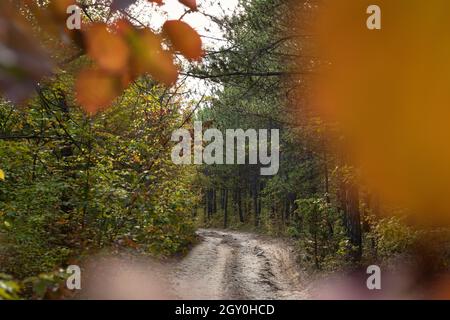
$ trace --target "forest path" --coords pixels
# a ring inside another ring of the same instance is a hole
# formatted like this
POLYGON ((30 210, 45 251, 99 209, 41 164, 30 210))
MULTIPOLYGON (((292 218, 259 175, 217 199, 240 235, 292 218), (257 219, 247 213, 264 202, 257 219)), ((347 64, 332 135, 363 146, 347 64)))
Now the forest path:
POLYGON ((173 294, 180 299, 307 299, 309 296, 307 287, 303 284, 293 250, 285 241, 242 232, 207 229, 201 229, 196 232, 201 239, 200 243, 183 259, 174 266, 170 280, 173 294))
POLYGON ((205 299, 232 300, 241 299, 245 300, 296 299, 310 299, 311 283, 302 278, 293 247, 286 240, 242 232, 210 229, 200 229, 196 232, 201 240, 184 258, 159 261, 127 251, 119 251, 113 254, 107 252, 89 257, 83 267, 82 289, 76 298, 87 299, 144 299, 157 300, 172 299, 195 300, 205 299))

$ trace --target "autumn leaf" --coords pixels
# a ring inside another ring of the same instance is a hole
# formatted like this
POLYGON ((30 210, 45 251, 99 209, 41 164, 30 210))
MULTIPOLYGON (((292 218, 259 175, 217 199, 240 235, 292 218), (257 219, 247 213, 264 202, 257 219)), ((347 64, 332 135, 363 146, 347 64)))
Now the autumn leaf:
POLYGON ((0 180, 3 180, 1 181, 5 180, 5 176, 4 171, 0 169, 0 180))
POLYGON ((89 115, 94 115, 109 106, 120 93, 122 89, 121 80, 118 78, 101 70, 95 69, 86 69, 81 71, 77 78, 76 87, 76 97, 78 102, 81 106, 89 115))
POLYGON ((158 5, 162 5, 163 4, 163 0, 148 0, 148 2, 152 2, 158 4, 158 5))
POLYGON ((134 31, 135 33, 135 28, 128 20, 124 19, 118 19, 114 24, 114 29, 117 33, 123 37, 125 41, 129 42, 129 35, 130 37, 134 31))
POLYGON ((198 33, 190 26, 186 23, 182 21, 176 20, 168 20, 163 26, 163 31, 167 36, 170 40, 175 50, 178 51, 189 60, 200 60, 203 54, 202 47, 202 41, 198 33))
POLYGON ((191 10, 196 11, 197 9, 197 7, 196 0, 180 0, 178 1, 191 9, 191 10))
POLYGON ((125 69, 128 63, 129 56, 130 52, 126 42, 120 35, 113 34, 107 30, 107 24, 100 23, 96 23, 89 28, 85 33, 85 36, 87 51, 90 57, 94 59, 98 64, 100 68, 113 72, 119 72, 125 69))
POLYGON ((155 59, 153 63, 149 64, 149 68, 148 72, 157 82, 163 83, 167 86, 173 85, 177 81, 178 77, 178 69, 174 63, 172 54, 166 51, 160 51, 157 56, 157 60, 155 59), (154 62, 159 61, 156 63, 154 62))
POLYGON ((129 33, 128 38, 131 43, 132 51, 132 69, 135 76, 144 73, 148 73, 157 81, 169 86, 175 83, 178 77, 178 69, 174 63, 172 54, 170 52, 163 50, 161 43, 161 37, 153 33, 150 29, 147 28, 136 32, 129 33))

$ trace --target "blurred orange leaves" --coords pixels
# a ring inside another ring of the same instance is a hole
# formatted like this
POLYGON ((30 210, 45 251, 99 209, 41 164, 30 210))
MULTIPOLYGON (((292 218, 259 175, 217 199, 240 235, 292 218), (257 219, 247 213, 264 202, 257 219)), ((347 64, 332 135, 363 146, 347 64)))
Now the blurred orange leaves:
POLYGON ((158 35, 154 33, 149 29, 134 30, 128 28, 128 31, 125 32, 125 36, 131 48, 132 56, 133 57, 130 66, 133 77, 143 73, 148 73, 156 80, 168 86, 172 85, 176 82, 178 75, 178 70, 173 60, 173 56, 171 52, 162 49, 162 38, 158 35))
MULTIPOLYGON (((100 22, 87 23, 85 18, 81 30, 67 30, 66 21, 69 16, 66 12, 69 5, 75 4, 74 0, 51 1, 47 6, 42 6, 31 0, 24 1, 42 31, 51 36, 57 45, 61 46, 61 40, 72 40, 76 46, 91 58, 94 65, 81 71, 77 78, 75 88, 77 101, 88 114, 93 115, 109 106, 126 88, 130 83, 142 75, 147 74, 160 83, 171 87, 178 79, 178 67, 175 63, 175 54, 179 53, 189 60, 200 60, 202 55, 202 40, 194 29, 182 21, 167 21, 163 27, 164 37, 156 33, 149 28, 134 25, 127 20, 119 20, 111 25, 100 22)), ((25 41, 27 34, 34 34, 31 22, 22 17, 18 11, 9 4, 3 2, 0 6, 0 22, 6 21, 7 26, 12 26, 5 31, 11 35, 16 33, 15 38, 0 36, 0 45, 6 45, 12 53, 12 61, 22 57, 27 60, 14 67, 26 66, 26 70, 20 71, 30 73, 30 81, 21 83, 0 71, 0 88, 10 100, 16 102, 28 97, 33 90, 35 83, 50 72, 48 64, 36 63, 32 65, 33 59, 32 55, 39 53, 40 61, 51 60, 39 48, 39 44, 29 39, 25 41), (23 30, 16 30, 19 22, 23 30)), ((135 0, 113 2, 112 10, 123 10, 122 6, 134 4, 135 0)), ((196 1, 179 1, 192 10, 197 10, 196 1)), ((163 4, 163 0, 147 0, 158 5, 163 4)), ((4 64, 0 58, 0 68, 4 64)))
POLYGON ((85 39, 87 52, 90 56, 98 65, 101 68, 111 72, 119 72, 126 68, 130 54, 126 41, 121 37, 115 35, 108 31, 106 23, 97 23, 90 26, 85 32, 85 39))
MULTIPOLYGON (((149 74, 157 81, 167 86, 173 85, 177 81, 178 75, 178 68, 174 62, 174 52, 163 48, 164 39, 148 28, 138 28, 134 26, 127 20, 120 20, 111 26, 101 23, 96 23, 89 26, 84 32, 85 43, 88 55, 95 61, 99 70, 82 73, 77 83, 77 99, 81 106, 90 114, 94 114, 108 106, 125 89, 129 82, 144 74, 149 74), (89 85, 93 82, 86 77, 90 73, 94 73, 95 79, 102 79, 96 86, 100 91, 90 96, 89 85), (130 81, 117 81, 117 79, 127 79, 130 81), (102 89, 98 88, 101 84, 106 87, 102 89)), ((163 27, 163 32, 168 38, 174 50, 180 53, 189 60, 200 60, 202 55, 202 40, 196 31, 186 23, 177 20, 166 22, 163 27)))
POLYGON ((200 37, 196 31, 186 23, 182 21, 176 20, 170 20, 166 21, 163 27, 163 32, 167 35, 171 42, 175 50, 178 51, 190 60, 200 60, 203 54, 202 47, 202 42, 200 37))
POLYGON ((450 128, 448 121, 450 114, 450 61, 450 20, 441 13, 450 11, 450 2, 446 0, 402 0, 396 1, 382 0, 376 1, 382 11, 382 29, 374 31, 366 27, 368 1, 326 0, 321 3, 315 31, 318 51, 315 55, 329 62, 323 65, 316 78, 314 103, 325 117, 338 122, 346 141, 346 150, 341 151, 353 157, 352 161, 360 166, 364 177, 373 189, 378 191, 384 199, 414 211, 416 221, 428 225, 450 225, 450 128))
POLYGON ((138 29, 126 20, 120 20, 115 25, 110 27, 105 24, 99 23, 91 25, 84 33, 88 55, 96 62, 97 70, 83 70, 77 82, 77 99, 81 106, 90 114, 94 114, 108 106, 128 85, 130 81, 135 79, 143 74, 149 74, 157 81, 167 86, 173 85, 178 77, 178 69, 174 62, 174 56, 172 52, 162 49, 163 38, 148 28, 138 29), (95 86, 99 90, 93 94, 89 88, 93 81, 89 79, 89 74, 99 81, 95 86), (125 79, 123 82, 117 79, 125 79), (99 86, 106 86, 100 89, 99 86))
POLYGON ((77 100, 86 112, 91 115, 95 114, 99 111, 111 104, 121 91, 123 89, 119 78, 104 71, 97 69, 85 69, 79 73, 76 84, 76 94, 77 100))

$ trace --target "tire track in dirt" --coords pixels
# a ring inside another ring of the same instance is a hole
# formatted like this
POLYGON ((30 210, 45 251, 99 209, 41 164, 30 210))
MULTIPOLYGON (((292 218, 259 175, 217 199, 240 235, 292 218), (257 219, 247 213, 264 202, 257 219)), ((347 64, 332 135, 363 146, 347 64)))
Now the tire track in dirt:
POLYGON ((170 279, 173 293, 180 299, 298 299, 307 299, 309 295, 307 286, 303 283, 292 248, 281 240, 264 237, 249 233, 230 231, 223 231, 208 229, 199 229, 198 234, 202 241, 182 260, 175 266, 170 279))

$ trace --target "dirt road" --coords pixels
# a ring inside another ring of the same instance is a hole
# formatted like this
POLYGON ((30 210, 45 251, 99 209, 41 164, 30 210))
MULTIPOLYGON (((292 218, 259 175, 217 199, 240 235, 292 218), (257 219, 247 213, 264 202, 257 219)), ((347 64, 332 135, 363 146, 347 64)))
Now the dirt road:
POLYGON ((310 296, 308 287, 301 277, 292 247, 283 240, 265 237, 249 233, 200 229, 198 233, 200 241, 186 257, 163 262, 124 252, 118 252, 112 256, 108 254, 91 257, 83 269, 83 289, 78 296, 84 299, 195 299, 306 299, 310 296))
POLYGON ((311 299, 407 299, 423 298, 422 294, 413 290, 415 281, 413 274, 414 269, 400 268, 395 272, 384 271, 382 281, 383 290, 370 290, 367 286, 368 275, 365 268, 347 274, 339 273, 332 275, 306 275, 300 271, 294 252, 288 242, 281 239, 266 237, 250 233, 205 229, 197 230, 200 240, 185 258, 162 261, 153 259, 128 251, 124 252, 120 250, 113 255, 109 253, 90 257, 88 263, 83 266, 82 291, 75 298, 88 299, 103 299, 107 300, 124 299, 162 300, 169 299, 198 300, 233 300, 237 299, 252 300, 290 299, 294 300, 311 299))
POLYGON ((174 295, 181 299, 308 299, 308 291, 301 278, 292 248, 283 241, 259 236, 248 233, 200 229, 198 234, 202 240, 188 255, 175 266, 169 278, 174 295))

